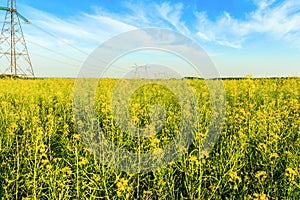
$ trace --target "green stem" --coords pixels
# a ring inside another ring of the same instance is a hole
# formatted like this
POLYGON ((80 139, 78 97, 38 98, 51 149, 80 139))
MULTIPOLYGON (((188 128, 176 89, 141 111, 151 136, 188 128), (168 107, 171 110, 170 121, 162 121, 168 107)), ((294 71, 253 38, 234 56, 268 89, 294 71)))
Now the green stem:
POLYGON ((79 196, 79 173, 78 158, 78 154, 77 145, 75 148, 76 163, 76 184, 77 198, 79 200, 80 199, 79 196))
POLYGON ((19 151, 18 137, 16 134, 16 146, 17 150, 16 148, 17 154, 17 167, 16 182, 16 199, 18 199, 18 192, 19 182, 18 184, 19 178, 19 168, 20 164, 19 151))
POLYGON ((37 140, 35 144, 35 148, 34 163, 34 169, 33 184, 33 188, 34 198, 35 200, 37 199, 36 197, 37 193, 36 188, 37 183, 36 185, 37 170, 37 162, 38 146, 38 142, 37 140))

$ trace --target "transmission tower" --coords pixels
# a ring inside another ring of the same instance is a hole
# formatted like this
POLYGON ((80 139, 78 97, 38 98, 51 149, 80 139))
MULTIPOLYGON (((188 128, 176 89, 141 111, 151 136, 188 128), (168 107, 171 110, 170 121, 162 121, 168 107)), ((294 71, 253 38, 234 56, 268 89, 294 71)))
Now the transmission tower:
POLYGON ((20 19, 24 21, 28 24, 31 22, 23 16, 17 11, 16 6, 16 0, 8 0, 7 7, 0 7, 0 10, 6 11, 5 19, 3 25, 0 38, 0 68, 5 70, 2 72, 2 76, 5 75, 23 77, 34 77, 34 74, 31 62, 21 26, 20 19))

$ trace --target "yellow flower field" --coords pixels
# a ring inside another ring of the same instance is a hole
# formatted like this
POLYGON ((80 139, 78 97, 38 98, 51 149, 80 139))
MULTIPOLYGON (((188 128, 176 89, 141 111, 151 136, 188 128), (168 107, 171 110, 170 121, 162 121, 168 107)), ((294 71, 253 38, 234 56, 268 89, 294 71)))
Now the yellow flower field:
MULTIPOLYGON (((226 92, 226 114, 225 123, 219 140, 209 155, 202 157, 199 152, 210 122, 210 96, 204 80, 188 80, 196 93, 199 106, 199 124, 193 143, 179 159, 151 172, 137 174, 120 171, 102 164, 81 141, 81 134, 76 131, 72 100, 74 79, 35 79, 31 80, 13 79, 0 79, 0 196, 4 199, 195 199, 298 199, 300 195, 300 78, 264 79, 249 79, 223 81, 226 92)), ((160 109, 151 105, 159 104, 165 110, 161 115, 166 119, 166 123, 161 125, 158 133, 153 129, 153 136, 140 139, 127 134, 115 124, 110 105, 113 89, 119 80, 109 79, 101 79, 96 96, 96 111, 99 123, 107 138, 118 146, 133 152, 159 152, 178 133, 181 113, 180 105, 172 92, 158 85, 143 86, 131 96, 129 103, 129 111, 131 119, 137 126, 146 126, 151 123, 151 109, 160 109)), ((77 126, 85 126, 77 121, 77 126)))

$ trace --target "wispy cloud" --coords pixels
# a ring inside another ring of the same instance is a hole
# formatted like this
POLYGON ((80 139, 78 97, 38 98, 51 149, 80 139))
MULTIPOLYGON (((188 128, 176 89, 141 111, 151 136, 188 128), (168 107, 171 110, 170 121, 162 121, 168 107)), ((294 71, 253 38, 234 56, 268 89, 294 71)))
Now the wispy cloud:
POLYGON ((185 24, 185 23, 181 18, 183 14, 183 4, 179 3, 174 5, 170 5, 169 3, 163 3, 160 5, 156 4, 155 6, 158 12, 162 18, 163 19, 167 22, 171 24, 175 29, 176 30, 183 34, 188 35, 190 35, 190 31, 185 24))
POLYGON ((282 40, 293 43, 293 45, 300 47, 300 0, 287 0, 280 3, 274 0, 263 0, 261 1, 255 1, 257 6, 257 10, 245 14, 245 19, 237 19, 232 17, 229 13, 225 12, 216 21, 209 20, 205 12, 194 12, 197 19, 197 25, 198 29, 197 35, 200 39, 226 46, 237 48, 241 47, 244 41, 254 33, 265 34, 272 37, 277 40, 282 40))
POLYGON ((101 15, 94 14, 82 13, 76 16, 72 16, 66 19, 62 19, 51 14, 26 6, 24 6, 28 17, 31 19, 33 25, 29 27, 28 26, 25 28, 30 29, 31 36, 35 38, 34 40, 42 45, 48 44, 54 46, 62 42, 63 44, 65 40, 65 42, 70 44, 77 45, 84 48, 91 47, 95 47, 104 41, 110 38, 114 35, 126 31, 136 29, 136 27, 113 18, 109 16, 101 15), (41 29, 52 34, 50 35, 56 36, 59 40, 56 39, 54 44, 53 41, 53 37, 49 36, 45 37, 45 33, 40 30, 41 29))
POLYGON ((20 5, 24 15, 29 18, 32 24, 23 26, 24 31, 30 53, 35 66, 43 66, 43 68, 38 67, 36 74, 39 76, 47 76, 51 74, 55 76, 61 76, 61 74, 69 74, 66 76, 75 76, 80 67, 85 60, 88 54, 104 41, 109 39, 113 36, 125 31, 136 29, 136 27, 106 15, 93 14, 83 13, 63 19, 49 13, 24 5, 20 5))
MULTIPOLYGON (((63 18, 54 15, 25 5, 20 5, 23 14, 31 20, 33 24, 24 26, 27 41, 37 43, 41 46, 52 49, 57 52, 75 57, 83 62, 87 55, 83 55, 65 44, 69 44, 79 48, 83 51, 89 53, 95 48, 103 42, 121 33, 139 28, 154 27, 166 28, 174 30, 193 39, 201 45, 206 44, 212 46, 210 55, 220 55, 219 47, 225 47, 237 49, 246 47, 247 41, 253 40, 257 37, 261 39, 268 38, 274 39, 274 43, 284 41, 289 46, 300 48, 300 0, 287 0, 283 1, 273 0, 253 0, 256 7, 252 12, 244 13, 243 17, 235 17, 229 12, 225 11, 218 16, 212 19, 209 12, 196 11, 196 7, 188 6, 184 3, 160 2, 148 2, 138 1, 136 4, 131 1, 122 1, 117 4, 123 12, 117 12, 101 6, 94 6, 93 12, 86 13, 82 12, 63 18), (39 27, 55 36, 56 38, 50 36, 33 26, 35 25, 39 27)), ((42 52, 42 47, 37 48, 32 46, 29 48, 39 54, 48 55, 49 51, 42 52)), ((57 57, 51 55, 54 59, 61 60, 68 62, 67 58, 57 57)), ((54 64, 50 63, 52 71, 59 71, 52 67, 54 64)), ((40 61, 44 67, 46 62, 40 61)), ((81 62, 75 62, 80 66, 81 62)))
POLYGON ((172 4, 168 2, 158 3, 151 3, 145 4, 142 2, 135 4, 128 2, 124 2, 123 5, 129 12, 121 13, 112 12, 101 7, 94 7, 94 13, 82 13, 64 20, 50 14, 28 7, 26 9, 35 23, 61 37, 68 40, 80 41, 89 44, 92 42, 102 42, 110 37, 119 33, 137 28, 154 27, 169 28, 177 31, 196 40, 205 41, 219 45, 234 48, 241 48, 246 40, 254 34, 260 34, 270 36, 277 40, 283 40, 291 43, 295 46, 300 47, 300 7, 300 0, 288 0, 280 2, 273 0, 254 0, 257 8, 253 11, 245 14, 243 18, 233 18, 230 13, 225 12, 215 20, 211 20, 206 13, 195 10, 189 18, 184 18, 185 9, 185 5, 181 3, 172 4), (187 20, 193 21, 194 27, 187 26, 187 20))

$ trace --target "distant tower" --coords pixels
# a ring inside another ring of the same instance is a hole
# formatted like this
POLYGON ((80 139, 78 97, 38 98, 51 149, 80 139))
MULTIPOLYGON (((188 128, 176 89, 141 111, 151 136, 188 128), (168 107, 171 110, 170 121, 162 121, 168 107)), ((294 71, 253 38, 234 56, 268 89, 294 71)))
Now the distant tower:
POLYGON ((6 11, 6 15, 5 18, 0 37, 0 67, 2 75, 6 75, 22 77, 34 77, 34 73, 26 44, 20 22, 20 17, 24 21, 29 24, 29 20, 24 17, 17 11, 16 6, 16 0, 8 0, 7 7, 0 7, 0 10, 6 11))

